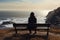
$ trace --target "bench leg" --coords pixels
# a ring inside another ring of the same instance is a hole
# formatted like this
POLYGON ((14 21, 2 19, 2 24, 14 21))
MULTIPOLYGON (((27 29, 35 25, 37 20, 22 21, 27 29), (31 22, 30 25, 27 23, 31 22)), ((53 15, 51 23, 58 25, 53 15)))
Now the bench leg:
POLYGON ((15 26, 15 32, 17 35, 17 30, 15 26))
POLYGON ((17 35, 17 31, 16 29, 16 33, 17 35))
POLYGON ((47 32, 47 36, 46 40, 48 40, 49 34, 49 32, 47 32))
POLYGON ((30 35, 32 33, 30 29, 29 32, 30 35))
POLYGON ((48 40, 49 34, 49 28, 48 26, 47 33, 47 40, 48 40))

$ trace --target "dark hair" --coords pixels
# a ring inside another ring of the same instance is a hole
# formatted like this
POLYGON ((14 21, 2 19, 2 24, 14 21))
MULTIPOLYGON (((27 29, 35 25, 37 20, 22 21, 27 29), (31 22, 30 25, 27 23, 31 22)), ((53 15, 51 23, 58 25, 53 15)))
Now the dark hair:
POLYGON ((31 12, 30 16, 34 16, 34 12, 31 12))

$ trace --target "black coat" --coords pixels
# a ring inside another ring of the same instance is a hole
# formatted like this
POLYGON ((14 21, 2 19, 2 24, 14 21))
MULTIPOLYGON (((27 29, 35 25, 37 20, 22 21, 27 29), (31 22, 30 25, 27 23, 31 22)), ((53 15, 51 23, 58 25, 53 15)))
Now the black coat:
POLYGON ((34 29, 36 29, 37 25, 36 26, 37 20, 33 15, 33 17, 29 17, 28 20, 28 27, 27 28, 31 30, 34 29))

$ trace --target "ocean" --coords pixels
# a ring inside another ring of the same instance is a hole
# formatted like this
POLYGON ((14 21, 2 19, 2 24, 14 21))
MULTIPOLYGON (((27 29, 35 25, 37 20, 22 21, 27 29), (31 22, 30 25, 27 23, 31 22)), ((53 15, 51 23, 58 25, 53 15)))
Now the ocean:
MULTIPOLYGON (((3 23, 3 22, 12 21, 10 22, 21 23, 28 23, 28 18, 30 15, 31 11, 0 11, 0 25, 3 23)), ((45 23, 46 17, 46 16, 48 13, 48 11, 32 11, 34 12, 37 19, 37 23, 45 23)), ((9 28, 13 28, 13 25, 11 24, 2 25, 5 26, 3 27, 0 26, 0 28, 1 29, 6 28, 6 27, 9 28)))

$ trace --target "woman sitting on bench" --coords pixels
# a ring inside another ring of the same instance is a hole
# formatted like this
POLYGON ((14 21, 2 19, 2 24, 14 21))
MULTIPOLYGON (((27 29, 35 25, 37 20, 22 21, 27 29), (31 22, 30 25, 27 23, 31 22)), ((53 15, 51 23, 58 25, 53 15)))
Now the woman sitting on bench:
POLYGON ((33 29, 34 31, 35 29, 34 35, 36 33, 36 29, 37 25, 36 26, 37 20, 35 16, 33 11, 32 13, 31 11, 30 17, 28 19, 28 27, 27 27, 31 35, 33 29))

